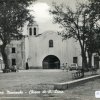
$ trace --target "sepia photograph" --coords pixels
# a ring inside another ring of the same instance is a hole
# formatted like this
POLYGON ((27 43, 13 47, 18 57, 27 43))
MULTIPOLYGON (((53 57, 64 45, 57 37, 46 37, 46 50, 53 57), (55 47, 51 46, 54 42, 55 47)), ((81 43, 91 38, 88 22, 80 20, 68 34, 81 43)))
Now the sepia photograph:
POLYGON ((100 98, 100 0, 0 0, 0 100, 99 100, 100 98))

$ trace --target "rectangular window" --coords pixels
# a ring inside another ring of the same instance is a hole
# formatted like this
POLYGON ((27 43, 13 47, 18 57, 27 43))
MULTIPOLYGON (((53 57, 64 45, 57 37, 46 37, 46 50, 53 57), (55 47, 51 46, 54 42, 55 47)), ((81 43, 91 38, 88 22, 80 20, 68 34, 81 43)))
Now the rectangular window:
POLYGON ((16 59, 12 59, 12 65, 16 65, 16 59))
POLYGON ((16 53, 16 51, 14 47, 12 49, 12 53, 16 53))
POLYGON ((73 63, 78 63, 78 57, 73 57, 73 63))
POLYGON ((53 40, 49 40, 49 46, 50 48, 53 47, 53 40))

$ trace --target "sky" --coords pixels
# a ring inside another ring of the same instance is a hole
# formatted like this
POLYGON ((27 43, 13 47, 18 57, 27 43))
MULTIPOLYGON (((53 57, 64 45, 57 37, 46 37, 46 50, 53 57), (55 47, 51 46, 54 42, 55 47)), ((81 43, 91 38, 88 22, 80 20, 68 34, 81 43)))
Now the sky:
MULTIPOLYGON (((53 21, 53 14, 52 16, 49 12, 50 9, 52 9, 52 2, 56 2, 58 4, 64 3, 64 4, 68 5, 74 9, 75 7, 76 0, 37 0, 37 1, 33 3, 30 7, 31 11, 31 14, 34 15, 35 19, 34 19, 37 23, 39 26, 39 33, 42 33, 49 30, 54 31, 59 31, 60 29, 58 24, 54 24, 53 21)), ((85 0, 77 0, 82 2, 83 1, 87 1, 85 0)))

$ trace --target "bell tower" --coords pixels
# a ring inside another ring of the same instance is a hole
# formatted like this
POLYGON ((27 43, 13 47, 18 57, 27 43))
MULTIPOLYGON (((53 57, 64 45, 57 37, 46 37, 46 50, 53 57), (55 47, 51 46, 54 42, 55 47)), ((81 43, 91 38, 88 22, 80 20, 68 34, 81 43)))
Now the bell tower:
POLYGON ((37 36, 38 35, 39 27, 38 29, 38 25, 34 20, 32 23, 30 22, 27 27, 28 31, 28 36, 37 36))
POLYGON ((35 67, 37 63, 37 44, 35 43, 38 43, 38 37, 37 37, 39 34, 39 29, 38 25, 34 20, 33 22, 29 22, 27 26, 27 35, 28 35, 26 40, 27 42, 26 49, 27 47, 26 52, 28 52, 27 55, 26 59, 27 57, 26 61, 28 58, 28 64, 31 68, 34 64, 35 67), (35 58, 35 59, 34 60, 34 58, 35 58))

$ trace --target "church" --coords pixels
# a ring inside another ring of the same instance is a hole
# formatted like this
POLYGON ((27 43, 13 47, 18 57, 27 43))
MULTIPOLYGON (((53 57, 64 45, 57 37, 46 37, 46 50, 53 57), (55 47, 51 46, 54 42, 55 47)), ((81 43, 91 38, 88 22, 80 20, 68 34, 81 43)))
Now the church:
MULTIPOLYGON (((77 63, 79 65, 77 66, 82 66, 82 62, 81 51, 78 41, 77 43, 76 40, 72 38, 65 40, 63 40, 62 36, 57 33, 58 32, 52 31, 48 31, 41 33, 39 33, 39 27, 37 23, 35 22, 31 23, 29 23, 25 25, 25 26, 22 30, 23 35, 24 33, 24 38, 23 36, 22 40, 13 40, 7 47, 7 51, 6 49, 8 56, 9 66, 11 66, 16 65, 18 69, 26 69, 26 63, 28 63, 29 69, 62 69, 63 66, 67 64, 67 66, 69 66, 73 63, 77 63)), ((99 61, 97 59, 99 58, 95 55, 97 54, 94 54, 93 59, 93 65, 96 64, 99 66, 99 61)), ((48 26, 44 26, 45 28, 48 26)))
POLYGON ((47 31, 40 34, 39 31, 39 27, 36 22, 32 23, 31 23, 27 25, 27 31, 25 31, 27 35, 27 37, 25 37, 25 49, 26 59, 24 60, 28 61, 29 67, 32 68, 50 69, 60 69, 61 67, 62 66, 67 63, 69 65, 73 63, 78 63, 79 65, 81 64, 81 60, 80 47, 79 48, 76 42, 75 44, 75 40, 72 39, 68 40, 63 40, 63 39, 57 32, 51 31, 47 31))

